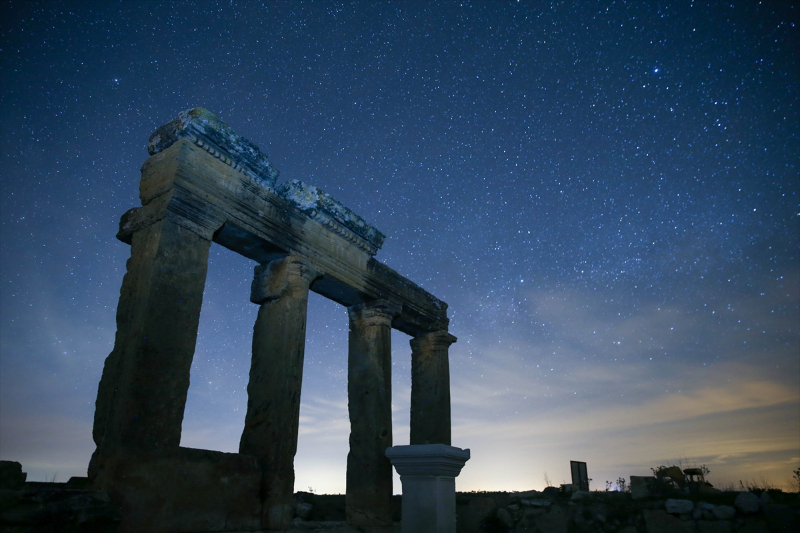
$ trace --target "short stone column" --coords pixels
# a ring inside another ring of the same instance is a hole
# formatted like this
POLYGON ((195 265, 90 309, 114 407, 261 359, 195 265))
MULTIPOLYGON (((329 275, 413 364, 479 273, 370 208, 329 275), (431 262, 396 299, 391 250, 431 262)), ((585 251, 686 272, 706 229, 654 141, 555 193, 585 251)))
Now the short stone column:
POLYGON ((97 448, 89 468, 90 478, 94 478, 102 467, 102 456, 127 450, 177 449, 180 444, 182 423, 190 379, 190 370, 194 353, 211 241, 183 227, 168 216, 138 230, 132 235, 131 254, 123 281, 116 315, 117 329, 114 348, 106 359, 97 395, 93 434, 97 448))
POLYGON ((346 517, 348 524, 355 526, 378 527, 391 526, 392 467, 385 455, 386 448, 392 446, 391 383, 391 320, 401 312, 401 306, 384 300, 351 306, 348 311, 350 320, 348 368, 348 407, 351 430, 349 439, 350 449, 347 459, 346 490, 346 517))
POLYGON ((299 256, 291 255, 256 267, 251 292, 251 301, 260 305, 253 336, 252 358, 248 388, 248 406, 238 452, 260 458, 264 463, 262 486, 263 507, 261 524, 268 530, 288 529, 293 517, 294 461, 297 445, 308 297, 310 284, 322 274, 299 256))
POLYGON ((413 338, 410 342, 412 351, 411 360, 411 380, 410 445, 422 444, 451 444, 450 381, 448 347, 458 339, 446 331, 437 331, 413 338))
POLYGON ((402 508, 401 533, 456 533, 456 504, 455 481, 465 463, 470 457, 470 450, 458 448, 442 444, 397 446, 387 449, 385 453, 400 476, 402 487, 402 508))

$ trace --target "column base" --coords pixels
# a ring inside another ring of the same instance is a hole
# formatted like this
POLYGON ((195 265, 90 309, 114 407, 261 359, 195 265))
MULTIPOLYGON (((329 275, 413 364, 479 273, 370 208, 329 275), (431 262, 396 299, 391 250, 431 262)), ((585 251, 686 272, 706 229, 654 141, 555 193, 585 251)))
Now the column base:
POLYGON ((470 449, 462 449, 442 444, 397 446, 386 449, 386 455, 400 476, 403 496, 401 528, 401 533, 456 533, 456 520, 455 479, 470 456, 470 449))

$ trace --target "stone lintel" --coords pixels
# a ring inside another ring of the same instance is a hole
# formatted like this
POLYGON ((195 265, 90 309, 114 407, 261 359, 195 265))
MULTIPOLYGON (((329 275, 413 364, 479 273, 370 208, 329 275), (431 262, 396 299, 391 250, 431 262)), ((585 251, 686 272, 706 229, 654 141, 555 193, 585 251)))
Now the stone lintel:
POLYGON ((199 107, 181 112, 178 117, 158 128, 149 139, 148 148, 149 155, 154 155, 168 148, 180 139, 188 139, 214 157, 230 165, 234 168, 247 173, 268 187, 274 187, 279 173, 277 169, 268 161, 268 157, 255 145, 246 139, 238 135, 215 115, 206 109, 199 107))
POLYGON ((409 445, 387 448, 386 455, 400 476, 426 476, 457 477, 466 462, 470 457, 470 450, 455 447, 443 444, 428 444, 424 445, 409 445))
POLYGON ((281 185, 278 190, 283 196, 312 218, 318 220, 330 229, 348 237, 356 244, 365 247, 372 256, 380 249, 385 239, 385 235, 368 223, 361 217, 322 190, 297 180, 291 180, 281 185), (361 239, 357 239, 349 236, 345 228, 361 239))
POLYGON ((130 210, 122 218, 118 239, 130 243, 134 233, 165 218, 186 229, 263 264, 289 254, 303 257, 323 274, 310 289, 347 307, 374 300, 385 299, 403 303, 402 313, 393 321, 392 327, 413 336, 447 328, 447 304, 374 258, 370 253, 311 217, 292 202, 256 182, 252 177, 215 158, 186 139, 180 139, 169 147, 149 158, 143 166, 141 190, 144 206, 130 210))

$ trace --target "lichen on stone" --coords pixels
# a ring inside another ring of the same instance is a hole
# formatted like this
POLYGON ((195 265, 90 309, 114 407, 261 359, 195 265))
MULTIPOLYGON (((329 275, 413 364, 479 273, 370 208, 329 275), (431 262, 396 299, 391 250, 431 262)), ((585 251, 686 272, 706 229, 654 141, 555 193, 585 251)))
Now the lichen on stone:
POLYGON ((214 149, 222 157, 226 158, 238 169, 251 175, 270 188, 274 188, 279 172, 269 161, 267 156, 255 145, 235 132, 215 115, 206 109, 199 107, 181 112, 176 118, 157 129, 150 138, 148 145, 148 152, 153 155, 166 149, 180 139, 186 138, 200 141, 199 145, 214 149))
POLYGON ((279 193, 308 215, 313 217, 316 212, 321 212, 351 231, 379 250, 385 240, 385 235, 358 215, 331 196, 315 186, 306 184, 298 180, 291 180, 282 184, 277 188, 279 193))

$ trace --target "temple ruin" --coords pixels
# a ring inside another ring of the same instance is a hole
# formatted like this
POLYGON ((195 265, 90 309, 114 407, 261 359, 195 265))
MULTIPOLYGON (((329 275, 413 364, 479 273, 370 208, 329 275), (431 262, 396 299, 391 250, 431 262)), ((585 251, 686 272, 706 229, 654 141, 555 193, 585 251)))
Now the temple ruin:
MULTIPOLYGON (((151 157, 143 164, 140 186, 141 206, 124 213, 117 238, 132 246, 118 304, 115 346, 106 360, 98 391, 93 431, 96 448, 88 468, 91 487, 106 490, 123 509, 122 531, 285 531, 293 518, 294 458, 297 446, 308 295, 311 290, 349 308, 348 401, 351 427, 346 484, 347 523, 378 531, 391 526, 392 467, 386 449, 392 447, 391 388, 391 327, 411 335, 412 385, 409 447, 434 444, 451 450, 449 373, 448 348, 457 339, 448 333, 447 304, 373 258, 386 237, 356 214, 319 189, 295 180, 276 186, 277 172, 259 148, 236 134, 209 111, 199 108, 184 112, 152 134, 148 148, 151 157), (250 301, 260 307, 254 329, 246 418, 238 454, 180 447, 182 423, 206 277, 209 249, 213 241, 256 262, 250 301)), ((469 454, 451 460, 444 476, 452 481, 469 454)))

